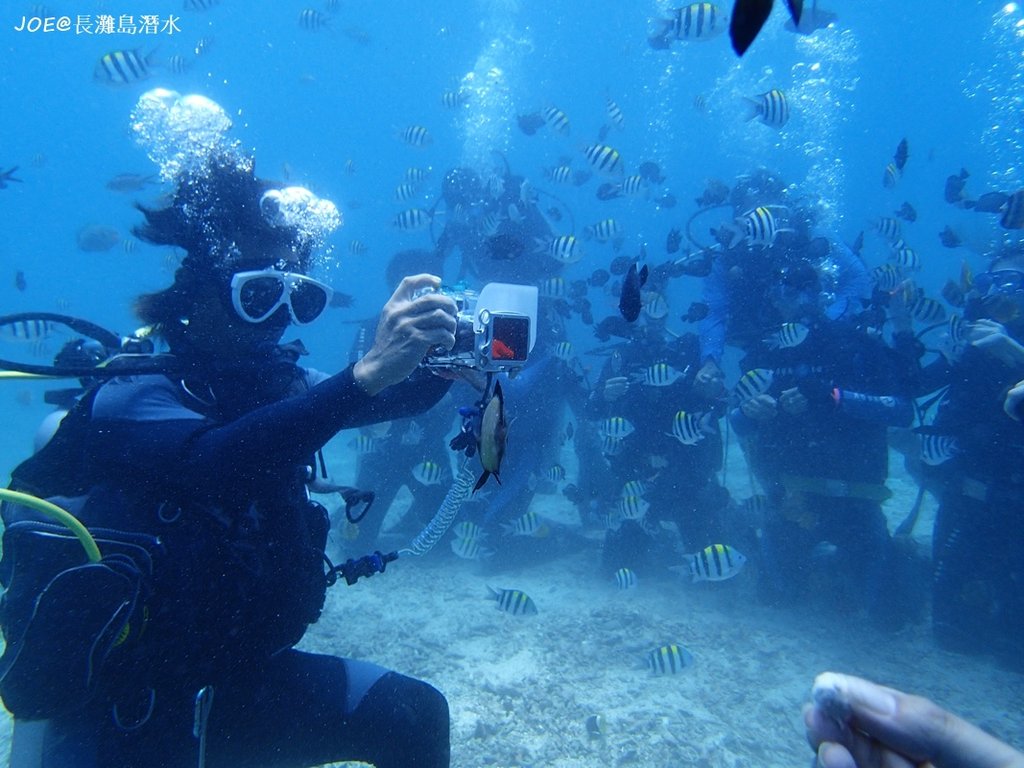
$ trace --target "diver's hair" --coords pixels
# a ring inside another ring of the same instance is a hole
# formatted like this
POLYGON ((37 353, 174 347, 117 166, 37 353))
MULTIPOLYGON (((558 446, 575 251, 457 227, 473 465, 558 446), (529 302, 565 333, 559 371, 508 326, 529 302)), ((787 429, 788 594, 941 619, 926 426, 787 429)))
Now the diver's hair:
POLYGON ((137 203, 136 207, 145 216, 145 222, 133 229, 133 235, 150 244, 175 246, 187 251, 181 266, 199 272, 222 272, 230 269, 230 252, 235 248, 243 261, 253 260, 249 254, 279 251, 283 248, 291 249, 297 262, 306 262, 312 247, 303 244, 296 229, 274 225, 261 214, 260 201, 265 192, 282 186, 254 176, 252 162, 241 162, 235 155, 216 155, 198 172, 187 173, 180 178, 171 204, 161 208, 150 208, 137 203))
POLYGON ((152 328, 152 333, 166 340, 172 349, 176 348, 183 339, 185 327, 181 320, 187 317, 191 310, 202 278, 195 270, 182 267, 176 270, 174 282, 164 290, 140 295, 135 301, 134 308, 137 317, 152 328))

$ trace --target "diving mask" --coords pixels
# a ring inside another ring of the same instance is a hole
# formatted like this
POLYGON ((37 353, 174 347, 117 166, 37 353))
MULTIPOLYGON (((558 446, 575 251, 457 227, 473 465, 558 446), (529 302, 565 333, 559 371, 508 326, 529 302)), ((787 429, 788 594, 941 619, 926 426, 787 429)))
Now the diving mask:
POLYGON ((232 305, 240 318, 251 323, 261 323, 274 314, 282 305, 287 306, 292 319, 298 325, 306 325, 313 322, 329 304, 333 294, 331 287, 305 275, 271 269, 235 273, 230 281, 232 305))

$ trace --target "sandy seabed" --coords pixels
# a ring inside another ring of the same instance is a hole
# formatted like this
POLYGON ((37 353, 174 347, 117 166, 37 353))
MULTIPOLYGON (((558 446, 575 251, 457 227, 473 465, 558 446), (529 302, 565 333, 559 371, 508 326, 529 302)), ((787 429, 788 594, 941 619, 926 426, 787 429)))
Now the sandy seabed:
MULTIPOLYGON (((667 570, 655 576, 642 576, 635 590, 618 591, 610 574, 600 572, 600 542, 593 536, 582 549, 515 569, 496 570, 486 561, 465 561, 451 554, 449 532, 425 558, 403 557, 381 574, 350 587, 341 584, 330 590, 321 620, 309 630, 300 648, 367 660, 428 681, 446 694, 451 708, 453 768, 589 768, 618 766, 724 768, 791 768, 808 765, 812 754, 805 741, 800 712, 815 675, 824 670, 846 671, 928 696, 1015 745, 1024 747, 1024 677, 1001 669, 988 661, 937 650, 923 621, 893 634, 879 631, 856 616, 829 610, 768 608, 755 599, 757 572, 750 566, 729 582, 695 584, 667 570), (675 675, 656 676, 644 666, 647 652, 675 641, 693 654, 694 664, 675 675), (523 589, 538 605, 538 615, 515 616, 502 612, 488 596, 488 587, 523 589), (605 720, 604 735, 590 735, 585 723, 594 714, 605 720)), ((888 510, 895 524, 912 502, 916 487, 904 478, 894 477, 888 510)), ((552 519, 564 522, 564 497, 537 495, 532 508, 552 519)), ((752 492, 737 462, 726 481, 737 500, 752 492)), ((933 505, 928 505, 917 527, 925 546, 933 505)), ((0 722, 0 754, 8 751, 9 721, 0 722)))

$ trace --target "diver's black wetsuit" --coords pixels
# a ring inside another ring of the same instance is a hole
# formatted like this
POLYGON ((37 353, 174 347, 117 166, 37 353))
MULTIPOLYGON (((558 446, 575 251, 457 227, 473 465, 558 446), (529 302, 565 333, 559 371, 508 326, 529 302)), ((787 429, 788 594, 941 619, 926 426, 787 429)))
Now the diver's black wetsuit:
MULTIPOLYGON (((698 367, 698 341, 689 333, 669 344, 657 338, 661 332, 651 328, 651 337, 627 342, 609 358, 588 403, 589 417, 599 420, 620 415, 630 421, 636 432, 625 438, 619 449, 607 456, 608 472, 603 473, 605 487, 599 495, 618 504, 625 482, 642 481, 646 487, 644 498, 650 505, 647 519, 670 521, 678 526, 685 547, 694 552, 716 541, 722 532, 720 512, 727 506, 730 497, 714 477, 722 465, 722 442, 718 427, 721 409, 694 390, 693 383, 698 367), (680 409, 696 416, 706 415, 702 439, 690 446, 673 437, 673 419, 680 409), (644 372, 657 362, 667 363, 682 375, 669 386, 653 386, 642 383, 644 372), (631 379, 624 396, 610 402, 604 399, 605 382, 613 376, 631 379)), ((605 543, 604 566, 607 571, 627 566, 641 573, 651 565, 650 559, 625 543, 636 537, 637 524, 626 522, 618 533, 610 532, 605 543)), ((662 542, 646 542, 651 556, 655 545, 662 545, 664 556, 670 554, 662 542)))
POLYGON ((954 457, 931 470, 941 491, 934 532, 933 626, 937 641, 953 650, 994 654, 1017 669, 1024 668, 1024 561, 1020 555, 1024 546, 1024 426, 1006 416, 1002 406, 1008 389, 1024 376, 1021 370, 1011 368, 988 353, 969 345, 950 373, 948 391, 939 408, 932 429, 935 433, 956 439, 954 457))
POLYGON ((807 338, 797 346, 772 350, 762 345, 743 358, 742 370, 758 368, 773 370, 773 383, 768 394, 777 399, 782 391, 796 387, 808 399, 807 411, 792 415, 780 407, 773 419, 754 421, 736 407, 730 418, 744 444, 749 461, 769 500, 770 508, 761 539, 762 566, 759 585, 767 598, 792 601, 807 593, 808 583, 816 578, 816 545, 833 544, 836 568, 846 579, 839 586, 856 585, 856 594, 849 595, 855 608, 867 608, 878 621, 889 621, 888 582, 891 573, 889 533, 880 504, 889 494, 884 485, 888 474, 887 426, 908 426, 912 417, 911 397, 917 360, 913 353, 901 354, 850 325, 822 319, 811 325, 807 338), (840 392, 838 403, 833 396, 836 387, 840 392))
POLYGON ((51 443, 14 473, 16 486, 47 496, 46 480, 80 463, 77 474, 91 489, 82 517, 87 526, 105 525, 159 535, 161 543, 142 637, 111 652, 98 693, 84 708, 48 722, 42 761, 24 763, 49 768, 172 768, 197 765, 197 741, 193 736, 193 700, 200 687, 213 686, 215 693, 209 723, 206 766, 227 768, 314 765, 356 759, 382 768, 437 767, 449 765, 448 709, 443 696, 427 684, 369 664, 296 651, 292 647, 321 613, 326 585, 323 551, 328 527, 324 508, 309 501, 305 484, 314 453, 339 430, 425 411, 441 398, 451 383, 423 372, 370 398, 354 381, 351 368, 329 378, 290 364, 221 376, 143 376, 110 380, 82 404, 91 411, 72 412, 51 443))

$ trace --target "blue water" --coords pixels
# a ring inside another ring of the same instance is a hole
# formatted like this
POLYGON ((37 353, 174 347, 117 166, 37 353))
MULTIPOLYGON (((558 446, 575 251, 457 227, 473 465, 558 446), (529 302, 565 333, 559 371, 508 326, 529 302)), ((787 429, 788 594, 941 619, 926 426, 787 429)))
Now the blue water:
MULTIPOLYGON (((234 122, 232 135, 255 154, 258 175, 299 183, 338 203, 346 223, 328 242, 333 252, 322 276, 357 299, 352 309, 331 312, 302 334, 313 366, 334 372, 346 363, 355 321, 373 315, 391 293, 382 276, 389 255, 403 248, 431 246, 429 232, 403 233, 389 223, 406 206, 391 199, 408 166, 432 167, 423 207, 435 200, 445 169, 465 163, 487 172, 497 151, 539 188, 557 193, 573 212, 578 235, 583 227, 613 214, 625 228, 624 254, 635 254, 642 243, 660 262, 668 230, 683 225, 708 178, 731 179, 760 165, 774 170, 806 196, 820 200, 825 231, 849 243, 874 219, 910 200, 920 217, 903 230, 926 264, 918 282, 932 294, 959 271, 962 258, 979 272, 991 247, 1012 237, 993 218, 957 211, 943 201, 943 181, 962 167, 970 169, 970 190, 1016 189, 1023 183, 1021 81, 1024 68, 1024 12, 1014 4, 969 0, 938 4, 921 0, 830 0, 839 23, 805 38, 785 32, 781 6, 743 60, 733 55, 726 37, 654 51, 646 42, 649 20, 669 13, 670 3, 473 0, 440 2, 342 0, 320 30, 301 29, 297 18, 313 1, 258 3, 223 0, 204 11, 184 11, 180 0, 47 2, 51 15, 147 13, 178 17, 179 33, 129 36, 14 32, 32 2, 4 2, 0 11, 0 172, 16 165, 21 182, 0 190, 0 313, 63 310, 126 334, 137 326, 130 306, 135 295, 169 285, 172 274, 165 251, 139 243, 131 254, 119 244, 107 252, 85 253, 76 247, 76 233, 85 225, 109 225, 126 237, 141 218, 130 203, 155 200, 162 189, 153 185, 137 195, 109 191, 104 183, 122 172, 149 174, 157 170, 129 134, 129 113, 144 90, 158 86, 207 96, 222 105, 234 122), (592 143, 605 119, 606 96, 619 104, 627 122, 608 137, 633 173, 641 161, 657 161, 679 206, 661 209, 645 201, 598 202, 594 186, 554 189, 541 172, 567 155, 580 167, 580 145, 592 143), (102 54, 128 48, 154 57, 151 77, 118 87, 95 81, 93 71, 102 54), (744 99, 772 88, 786 90, 794 115, 781 131, 745 119, 744 99), (522 134, 514 118, 556 104, 572 121, 571 136, 522 134), (882 188, 882 171, 902 137, 908 140, 911 158, 896 189, 882 188), (432 146, 417 150, 395 138, 408 125, 423 125, 434 136, 432 146), (953 251, 939 245, 937 233, 949 223, 963 235, 966 247, 953 251), (464 108, 445 110, 440 95, 461 85, 471 92, 464 108), (176 54, 188 62, 187 72, 173 75, 166 64, 176 54), (367 254, 351 256, 350 240, 365 242, 367 254), (211 43, 200 57, 193 50, 202 37, 211 43), (692 106, 698 94, 708 103, 704 112, 692 106), (15 288, 16 272, 24 272, 25 290, 15 288)), ((0 383, 4 428, 0 434, 0 465, 5 473, 30 452, 32 432, 50 408, 41 401, 46 384, 14 380, 0 383)), ((673 280, 668 298, 675 316, 700 295, 699 279, 673 280)), ((592 245, 590 258, 566 270, 566 279, 582 278, 614 257, 610 246, 592 245)), ((0 356, 44 364, 60 344, 39 351, 4 344, 0 356)), ((872 266, 885 260, 880 239, 867 236, 866 257, 872 266)), ((596 309, 599 318, 614 310, 611 304, 596 309)))

